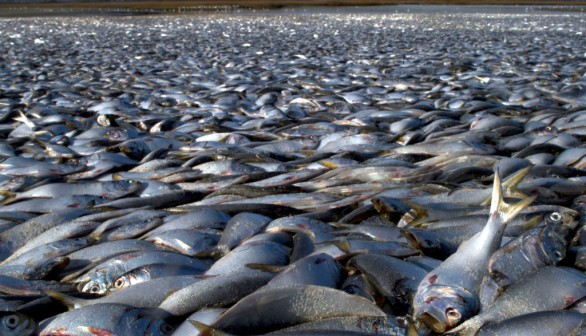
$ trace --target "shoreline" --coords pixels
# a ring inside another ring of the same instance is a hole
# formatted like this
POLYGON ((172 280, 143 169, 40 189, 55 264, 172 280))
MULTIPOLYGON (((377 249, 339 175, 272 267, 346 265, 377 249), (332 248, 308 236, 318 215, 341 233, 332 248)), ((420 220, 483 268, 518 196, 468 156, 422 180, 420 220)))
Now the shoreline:
POLYGON ((294 11, 303 8, 364 8, 413 6, 415 8, 421 6, 455 6, 472 7, 476 6, 491 7, 535 7, 532 9, 547 12, 565 12, 582 13, 586 12, 586 1, 567 1, 559 2, 526 0, 528 1, 493 0, 489 2, 483 2, 475 0, 429 1, 373 0, 357 1, 348 1, 344 0, 334 1, 320 0, 316 1, 298 0, 281 1, 277 3, 273 0, 249 0, 245 1, 225 0, 216 2, 201 0, 190 0, 186 1, 168 1, 164 2, 152 1, 100 2, 29 3, 17 4, 0 4, 0 18, 47 16, 84 16, 89 15, 130 16, 198 13, 245 13, 251 11, 272 11, 277 10, 286 11, 290 10, 294 11))
POLYGON ((318 0, 314 1, 304 0, 286 0, 282 1, 268 0, 224 0, 218 1, 198 0, 176 1, 128 1, 112 2, 108 1, 82 2, 38 3, 33 2, 25 3, 0 3, 0 8, 23 8, 46 9, 73 8, 109 8, 132 9, 167 9, 187 7, 200 8, 223 8, 227 7, 240 8, 281 8, 285 7, 356 6, 406 5, 500 5, 509 6, 527 5, 563 7, 568 6, 586 6, 586 0, 571 1, 529 0, 491 0, 487 1, 471 0, 413 0, 409 1, 399 0, 365 0, 361 1, 349 0, 318 0))

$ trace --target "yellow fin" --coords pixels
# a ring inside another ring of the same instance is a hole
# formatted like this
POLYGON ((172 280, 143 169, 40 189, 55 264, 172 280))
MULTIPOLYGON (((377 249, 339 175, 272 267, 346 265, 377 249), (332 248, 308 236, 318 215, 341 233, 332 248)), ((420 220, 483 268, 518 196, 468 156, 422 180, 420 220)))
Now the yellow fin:
POLYGON ((278 266, 265 264, 257 263, 249 263, 244 265, 248 268, 260 270, 268 272, 276 273, 280 272, 286 268, 286 266, 278 266))
MULTIPOLYGON (((520 199, 528 197, 528 195, 518 190, 517 187, 518 185, 529 172, 533 166, 531 165, 521 169, 513 174, 508 176, 506 180, 502 182, 502 187, 504 187, 504 195, 507 197, 520 198, 520 199)), ((490 201, 490 196, 480 205, 488 205, 490 201)))
POLYGON ((412 208, 404 214, 401 218, 397 226, 400 227, 413 227, 422 222, 427 216, 427 209, 421 205, 411 202, 412 201, 401 200, 402 203, 412 208))
POLYGON ((499 217, 505 225, 512 219, 521 211, 535 200, 537 196, 533 196, 525 198, 518 202, 514 204, 509 204, 504 202, 502 192, 502 186, 498 170, 495 173, 492 196, 491 201, 490 214, 491 218, 495 217, 499 217))
POLYGON ((222 331, 213 328, 209 326, 198 321, 192 320, 187 320, 200 332, 199 335, 214 336, 230 336, 233 334, 226 333, 222 331))
POLYGON ((45 289, 40 291, 44 292, 43 293, 65 305, 69 310, 73 310, 81 307, 85 305, 86 300, 81 299, 70 296, 63 293, 51 290, 45 289))

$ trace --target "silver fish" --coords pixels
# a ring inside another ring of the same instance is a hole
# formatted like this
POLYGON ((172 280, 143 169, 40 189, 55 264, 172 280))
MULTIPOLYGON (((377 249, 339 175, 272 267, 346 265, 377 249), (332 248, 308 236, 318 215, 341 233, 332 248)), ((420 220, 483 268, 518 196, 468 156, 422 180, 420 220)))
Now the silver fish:
POLYGON ((480 284, 484 276, 488 271, 488 263, 491 256, 500 245, 505 226, 516 214, 532 202, 535 197, 527 198, 514 205, 507 205, 502 198, 502 190, 499 175, 496 171, 494 180, 493 193, 489 218, 483 230, 462 244, 455 253, 446 259, 439 267, 428 273, 426 277, 421 281, 414 299, 413 307, 414 311, 413 315, 416 320, 420 321, 437 332, 443 332, 456 326, 475 314, 480 308, 479 294, 480 284))
POLYGON ((99 334, 122 335, 144 334, 155 335, 170 335, 174 329, 162 320, 157 318, 143 310, 135 308, 131 306, 119 304, 106 303, 92 305, 61 314, 42 322, 39 326, 39 335, 44 336, 48 336, 63 333, 78 335, 94 335, 99 334))

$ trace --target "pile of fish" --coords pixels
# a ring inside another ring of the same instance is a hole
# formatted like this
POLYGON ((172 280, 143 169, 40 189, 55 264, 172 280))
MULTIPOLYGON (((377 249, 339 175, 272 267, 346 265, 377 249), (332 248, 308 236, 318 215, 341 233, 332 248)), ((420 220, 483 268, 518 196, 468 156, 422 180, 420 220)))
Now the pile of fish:
POLYGON ((574 335, 586 333, 586 146, 586 72, 585 15, 579 13, 537 12, 490 7, 488 13, 393 13, 394 7, 382 7, 379 13, 244 12, 236 14, 116 17, 5 18, 0 25, 0 335, 323 335, 574 335))

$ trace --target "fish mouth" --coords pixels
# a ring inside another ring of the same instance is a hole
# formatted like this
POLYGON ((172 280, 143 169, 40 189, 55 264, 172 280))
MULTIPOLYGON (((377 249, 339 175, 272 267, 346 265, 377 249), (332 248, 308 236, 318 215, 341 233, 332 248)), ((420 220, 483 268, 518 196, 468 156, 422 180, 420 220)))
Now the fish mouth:
POLYGON ((424 313, 420 315, 418 319, 428 327, 438 333, 443 333, 445 332, 447 328, 446 324, 428 313, 424 313))

